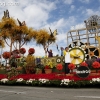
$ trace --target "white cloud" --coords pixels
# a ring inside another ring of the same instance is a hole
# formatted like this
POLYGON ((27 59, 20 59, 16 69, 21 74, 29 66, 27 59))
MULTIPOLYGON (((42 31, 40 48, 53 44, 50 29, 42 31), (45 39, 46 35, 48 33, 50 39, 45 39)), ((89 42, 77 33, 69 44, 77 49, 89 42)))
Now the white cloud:
MULTIPOLYGON (((2 8, 2 12, 1 13, 7 9, 9 10, 10 14, 10 16, 14 17, 16 20, 17 18, 21 21, 24 21, 25 20, 27 25, 33 27, 38 28, 38 29, 46 23, 50 16, 49 17, 50 12, 56 8, 56 6, 54 2, 50 2, 46 0, 41 0, 43 1, 39 0, 38 1, 36 0, 32 0, 34 1, 30 0, 30 1, 18 0, 17 2, 20 4, 17 6, 5 6, 5 8, 2 8)), ((4 2, 11 2, 13 1, 9 1, 5 0, 4 2)), ((17 1, 14 0, 13 2, 13 3, 17 1)))
POLYGON ((85 24, 83 23, 81 23, 74 26, 71 26, 70 30, 71 28, 71 30, 78 29, 85 28, 85 24))
POLYGON ((95 15, 100 15, 100 11, 95 11, 91 9, 86 9, 86 13, 88 16, 95 15))
POLYGON ((70 12, 72 12, 75 8, 75 6, 73 5, 71 5, 69 13, 70 12))
POLYGON ((67 39, 67 33, 64 34, 61 34, 57 35, 57 42, 61 42, 61 41, 65 42, 63 41, 67 39))
POLYGON ((79 0, 80 2, 85 3, 89 3, 91 1, 89 0, 79 0))
POLYGON ((73 0, 63 0, 65 4, 72 4, 73 0))
POLYGON ((24 9, 25 15, 25 17, 26 15, 27 17, 26 21, 27 19, 28 25, 35 27, 40 27, 42 23, 46 21, 48 18, 49 17, 47 12, 46 11, 41 9, 42 8, 35 6, 37 5, 33 5, 29 6, 24 9), (27 15, 30 15, 28 16, 27 15))
POLYGON ((73 26, 71 25, 75 24, 76 18, 74 16, 70 16, 70 17, 65 19, 63 18, 60 19, 51 23, 48 23, 43 27, 48 29, 49 27, 54 31, 56 29, 58 29, 58 33, 65 33, 69 30, 70 26, 73 26))

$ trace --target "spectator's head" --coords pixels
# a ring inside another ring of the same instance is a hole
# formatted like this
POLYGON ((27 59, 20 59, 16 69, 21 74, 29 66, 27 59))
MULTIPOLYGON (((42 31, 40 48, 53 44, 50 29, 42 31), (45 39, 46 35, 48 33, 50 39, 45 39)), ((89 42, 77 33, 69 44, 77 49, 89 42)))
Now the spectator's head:
POLYGON ((65 47, 65 50, 68 51, 69 49, 69 47, 65 47))
POLYGON ((64 48, 62 47, 59 49, 64 50, 64 48))
POLYGON ((50 51, 51 52, 52 52, 51 48, 50 51))

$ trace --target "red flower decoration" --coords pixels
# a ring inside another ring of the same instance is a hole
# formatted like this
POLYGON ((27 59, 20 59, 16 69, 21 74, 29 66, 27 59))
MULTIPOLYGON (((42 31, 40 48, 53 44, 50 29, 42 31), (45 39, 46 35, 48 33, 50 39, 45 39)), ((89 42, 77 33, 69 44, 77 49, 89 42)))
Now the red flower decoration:
POLYGON ((72 63, 71 62, 68 66, 69 69, 71 70, 75 69, 76 66, 72 63))
POLYGON ((19 54, 19 50, 17 49, 15 50, 14 51, 13 49, 12 54, 19 54))
POLYGON ((50 69, 50 66, 46 65, 45 68, 46 69, 50 69))
POLYGON ((6 59, 10 58, 11 54, 10 52, 4 52, 2 56, 3 56, 4 59, 6 59))
POLYGON ((21 54, 25 54, 26 52, 25 48, 20 48, 20 50, 19 50, 21 54))
POLYGON ((21 56, 20 55, 16 55, 15 58, 20 58, 21 56))
POLYGON ((96 61, 95 62, 94 61, 92 65, 93 67, 94 68, 100 68, 100 63, 96 61))
POLYGON ((56 69, 58 70, 62 70, 63 68, 62 64, 57 64, 56 69))
POLYGON ((35 53, 35 49, 33 48, 31 48, 28 50, 29 54, 34 54, 35 53))
POLYGON ((79 65, 82 66, 88 67, 88 64, 85 62, 83 62, 79 65))

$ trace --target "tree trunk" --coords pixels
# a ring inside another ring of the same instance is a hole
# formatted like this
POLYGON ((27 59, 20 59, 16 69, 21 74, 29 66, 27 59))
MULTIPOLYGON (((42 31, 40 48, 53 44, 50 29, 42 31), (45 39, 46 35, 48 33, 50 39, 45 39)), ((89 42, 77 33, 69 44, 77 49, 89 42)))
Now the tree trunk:
POLYGON ((45 49, 45 57, 47 57, 47 51, 45 47, 44 51, 45 49))
POLYGON ((13 43, 11 41, 10 48, 10 54, 12 51, 12 45, 13 43))

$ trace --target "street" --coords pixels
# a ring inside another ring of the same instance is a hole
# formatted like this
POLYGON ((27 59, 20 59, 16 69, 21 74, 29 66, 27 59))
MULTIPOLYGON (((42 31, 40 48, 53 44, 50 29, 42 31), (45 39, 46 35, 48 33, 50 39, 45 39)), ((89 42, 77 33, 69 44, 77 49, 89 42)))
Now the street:
POLYGON ((99 100, 100 98, 100 89, 96 88, 90 88, 92 89, 88 88, 90 89, 86 88, 54 88, 46 87, 48 88, 44 87, 34 87, 18 86, 0 86, 0 100, 99 100))

